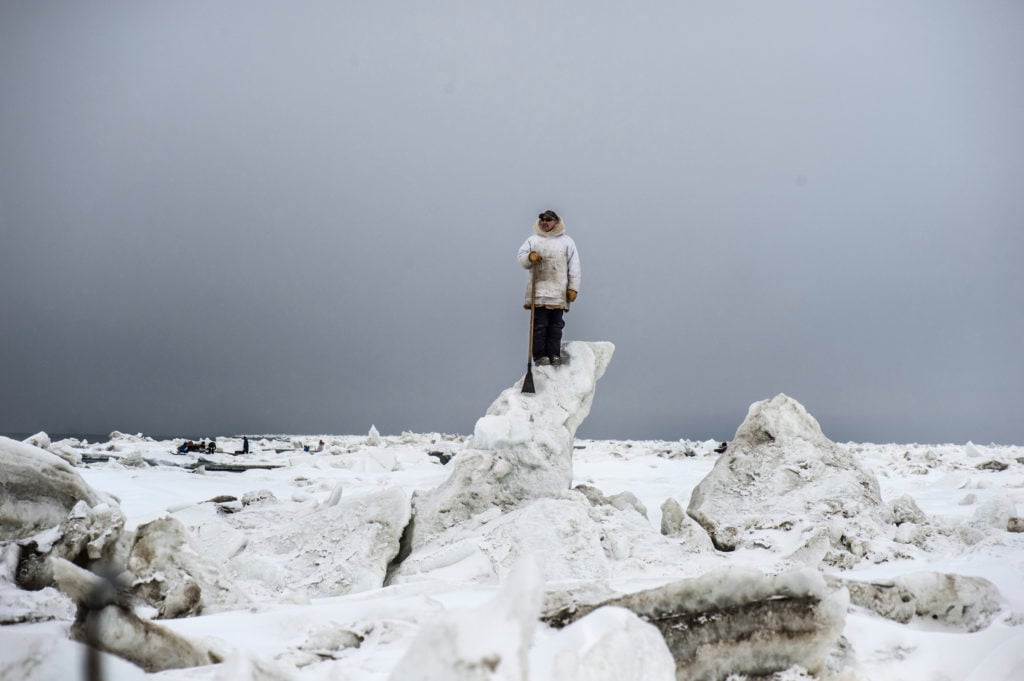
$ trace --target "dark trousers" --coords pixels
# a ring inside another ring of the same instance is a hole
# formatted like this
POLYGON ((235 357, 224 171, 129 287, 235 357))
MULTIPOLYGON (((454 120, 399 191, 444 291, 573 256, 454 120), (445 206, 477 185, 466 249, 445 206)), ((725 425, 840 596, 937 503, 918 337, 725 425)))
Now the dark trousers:
POLYGON ((564 309, 552 309, 537 307, 534 312, 533 341, 533 356, 534 360, 544 356, 551 357, 559 357, 562 333, 565 324, 563 319, 564 309))

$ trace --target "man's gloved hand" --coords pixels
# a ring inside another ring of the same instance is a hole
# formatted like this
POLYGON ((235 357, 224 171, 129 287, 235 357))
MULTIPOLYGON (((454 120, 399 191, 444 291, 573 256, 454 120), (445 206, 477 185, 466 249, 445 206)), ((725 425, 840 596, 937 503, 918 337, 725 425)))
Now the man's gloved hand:
POLYGON ((531 263, 539 263, 542 259, 539 253, 534 251, 530 251, 528 258, 531 263))
POLYGON ((567 289, 567 297, 569 302, 571 303, 575 301, 578 295, 576 290, 571 289, 567 289))

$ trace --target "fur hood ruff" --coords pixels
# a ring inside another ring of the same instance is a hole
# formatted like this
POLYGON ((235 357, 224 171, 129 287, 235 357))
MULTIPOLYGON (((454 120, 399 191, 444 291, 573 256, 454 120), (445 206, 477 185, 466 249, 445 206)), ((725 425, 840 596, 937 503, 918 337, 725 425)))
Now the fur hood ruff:
POLYGON ((554 237, 562 234, 565 230, 565 225, 561 218, 554 228, 549 232, 544 232, 540 227, 539 220, 535 220, 533 224, 533 230, 536 235, 543 237, 554 237))

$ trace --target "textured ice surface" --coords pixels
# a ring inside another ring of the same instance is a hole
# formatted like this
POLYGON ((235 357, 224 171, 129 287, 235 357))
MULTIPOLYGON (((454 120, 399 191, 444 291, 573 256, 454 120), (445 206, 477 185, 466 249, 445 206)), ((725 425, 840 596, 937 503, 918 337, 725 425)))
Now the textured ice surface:
POLYGON ((521 393, 521 381, 502 392, 478 422, 468 448, 456 458, 451 476, 439 488, 413 496, 413 522, 407 538, 410 549, 419 546, 446 529, 492 509, 507 511, 527 501, 544 497, 558 497, 572 484, 572 446, 576 430, 589 413, 597 383, 610 361, 615 346, 605 342, 570 342, 565 350, 572 360, 563 366, 534 367, 535 394, 521 393))
POLYGON ((0 436, 0 541, 25 538, 60 524, 79 501, 84 501, 90 506, 96 505, 101 499, 96 493, 67 462, 55 455, 37 447, 0 436))
POLYGON ((742 547, 770 547, 777 531, 808 537, 808 543, 821 543, 825 561, 846 568, 873 550, 871 539, 884 534, 893 519, 890 509, 882 502, 878 480, 845 451, 824 436, 816 420, 799 403, 784 395, 753 404, 726 452, 693 491, 687 512, 707 530, 718 549, 727 551, 742 547))
POLYGON ((937 622, 970 632, 988 627, 1002 607, 1002 599, 998 590, 991 582, 983 578, 931 572, 915 572, 884 580, 865 582, 850 579, 830 578, 830 584, 847 588, 852 604, 869 609, 885 617, 901 623, 911 622, 914 618, 937 622))
POLYGON ((627 608, 660 630, 675 660, 678 678, 693 679, 720 679, 732 674, 766 675, 798 665, 812 672, 822 671, 831 650, 842 632, 848 601, 846 590, 830 591, 820 573, 810 569, 768 576, 753 570, 727 569, 708 573, 693 579, 683 580, 588 606, 577 606, 548 614, 547 620, 555 624, 565 624, 606 605, 627 608))

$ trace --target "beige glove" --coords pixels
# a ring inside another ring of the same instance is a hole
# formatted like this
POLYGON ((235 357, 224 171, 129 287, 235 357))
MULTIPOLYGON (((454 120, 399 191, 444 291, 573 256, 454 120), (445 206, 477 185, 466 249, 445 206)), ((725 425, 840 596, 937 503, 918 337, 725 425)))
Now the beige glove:
POLYGON ((576 290, 571 289, 567 289, 567 298, 570 303, 574 302, 578 295, 576 290))
POLYGON ((531 263, 539 263, 542 259, 539 253, 534 251, 530 251, 528 258, 531 263))

